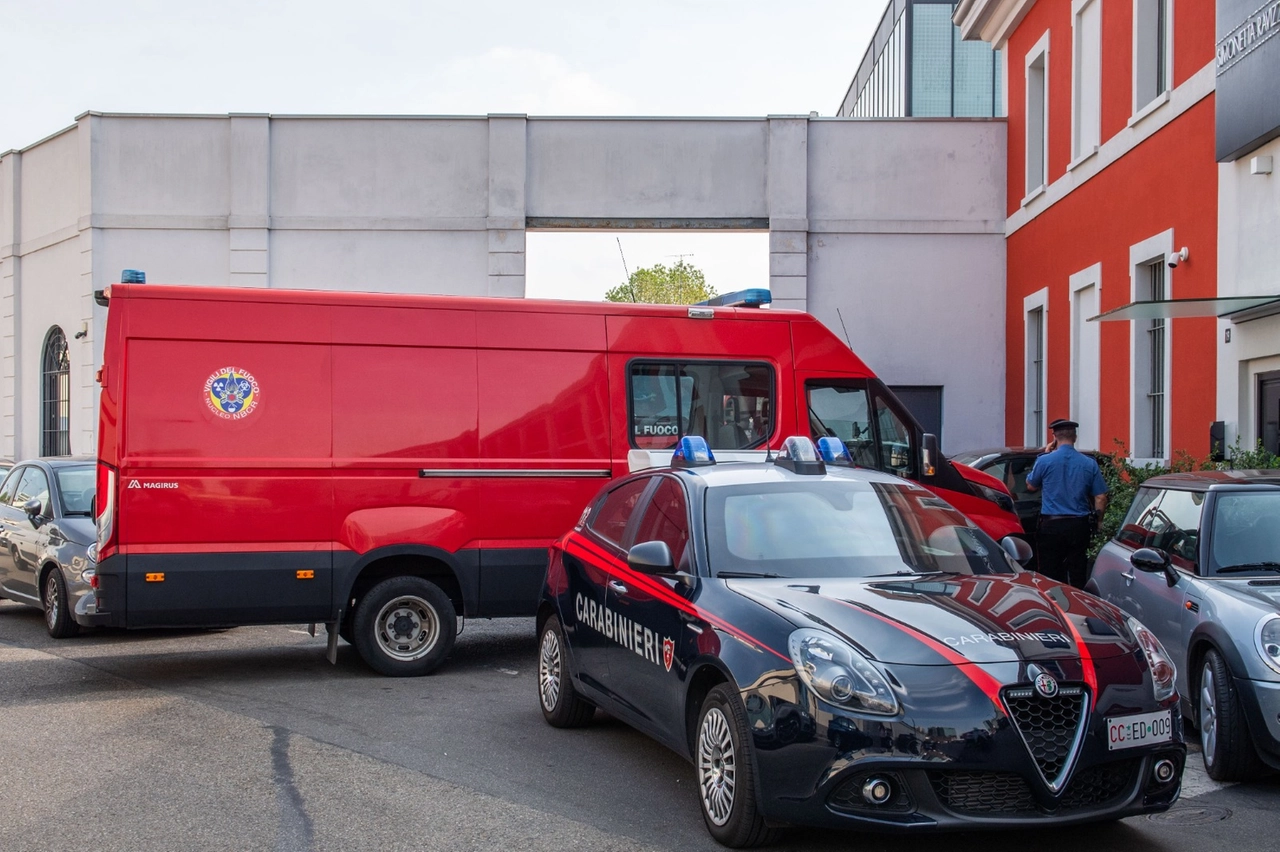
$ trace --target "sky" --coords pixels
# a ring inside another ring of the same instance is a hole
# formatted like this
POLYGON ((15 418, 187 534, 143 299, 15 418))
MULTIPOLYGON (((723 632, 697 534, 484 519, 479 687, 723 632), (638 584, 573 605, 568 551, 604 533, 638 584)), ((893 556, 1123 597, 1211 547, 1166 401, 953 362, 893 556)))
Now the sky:
MULTIPOLYGON (((835 114, 888 0, 700 0, 631 2, 450 2, 387 0, 286 2, 230 0, 200 4, 185 0, 0 0, 0 151, 23 148, 67 126, 82 112, 476 115, 495 113, 559 115, 763 116, 773 114, 835 114)), ((596 299, 624 279, 618 236, 629 268, 674 263, 678 255, 704 270, 709 284, 721 292, 767 285, 767 235, 746 234, 600 232, 529 234, 526 285, 530 296, 596 299)))

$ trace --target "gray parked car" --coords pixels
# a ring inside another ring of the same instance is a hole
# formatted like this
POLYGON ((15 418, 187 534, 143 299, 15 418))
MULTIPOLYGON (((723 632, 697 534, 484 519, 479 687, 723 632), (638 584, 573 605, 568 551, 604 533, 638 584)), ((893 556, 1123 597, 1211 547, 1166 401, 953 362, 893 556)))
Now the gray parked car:
POLYGON ((1158 476, 1146 481, 1138 492, 1120 532, 1100 552, 1086 589, 1121 607, 1150 628, 1175 660, 1184 717, 1197 723, 1201 731, 1204 763, 1210 776, 1219 780, 1241 780, 1280 769, 1280 471, 1216 471, 1158 476))
POLYGON ((75 635, 80 628, 72 616, 76 605, 90 590, 96 563, 96 533, 92 511, 97 466, 92 459, 57 458, 19 462, 0 483, 0 597, 45 609, 47 630, 55 639, 75 635))

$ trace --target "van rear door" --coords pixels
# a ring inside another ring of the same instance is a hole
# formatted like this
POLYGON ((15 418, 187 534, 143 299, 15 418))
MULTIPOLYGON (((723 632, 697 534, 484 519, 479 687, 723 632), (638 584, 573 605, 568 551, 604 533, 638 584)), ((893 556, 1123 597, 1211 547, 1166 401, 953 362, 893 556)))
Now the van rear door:
POLYGON ((131 300, 125 363, 128 404, 123 407, 123 446, 119 486, 118 543, 126 558, 128 627, 328 621, 332 608, 332 405, 327 315, 317 306, 139 298, 131 300))

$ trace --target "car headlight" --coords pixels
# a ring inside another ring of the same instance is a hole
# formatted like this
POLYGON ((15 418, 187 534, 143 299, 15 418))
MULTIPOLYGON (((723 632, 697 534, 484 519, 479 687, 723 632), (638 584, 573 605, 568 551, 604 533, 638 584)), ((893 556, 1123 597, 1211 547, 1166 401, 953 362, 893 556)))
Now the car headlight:
POLYGON ((971 482, 970 485, 977 495, 987 500, 996 504, 1002 509, 1010 512, 1014 511, 1014 504, 1012 498, 1008 495, 991 487, 971 482))
POLYGON ((1155 698, 1157 702, 1164 702, 1175 694, 1176 667, 1156 636, 1135 618, 1129 617, 1126 623, 1142 648, 1152 675, 1155 698))
POLYGON ((1266 616, 1259 621, 1255 631, 1256 647, 1264 662, 1273 670, 1280 674, 1280 615, 1272 614, 1266 616))
POLYGON ((863 655, 848 643, 825 631, 803 627, 793 632, 789 639, 789 649, 794 666, 801 679, 823 700, 836 705, 879 715, 892 715, 898 713, 899 705, 884 675, 863 655))

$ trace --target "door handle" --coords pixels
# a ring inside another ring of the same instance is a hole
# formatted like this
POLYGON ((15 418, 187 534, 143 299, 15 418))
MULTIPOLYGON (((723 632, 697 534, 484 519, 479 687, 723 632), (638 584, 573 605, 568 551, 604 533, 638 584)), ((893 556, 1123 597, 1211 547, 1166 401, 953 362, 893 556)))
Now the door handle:
POLYGON ((1127 572, 1120 575, 1125 579, 1127 585, 1132 584, 1135 578, 1134 574, 1131 572, 1127 572))
POLYGON ((614 591, 620 594, 625 594, 628 592, 628 588, 622 583, 616 580, 610 580, 607 585, 614 591))

